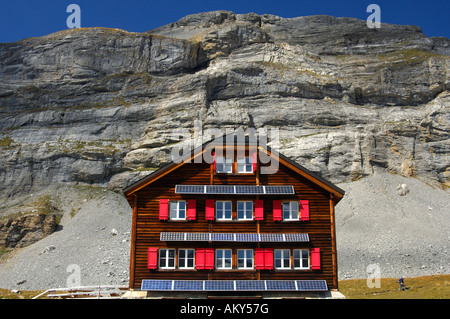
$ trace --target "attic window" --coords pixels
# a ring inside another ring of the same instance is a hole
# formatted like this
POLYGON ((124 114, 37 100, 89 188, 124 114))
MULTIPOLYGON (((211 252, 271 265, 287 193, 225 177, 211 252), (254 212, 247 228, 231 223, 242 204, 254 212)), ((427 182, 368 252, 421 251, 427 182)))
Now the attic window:
POLYGON ((217 157, 216 160, 216 172, 219 173, 232 173, 233 171, 233 167, 232 169, 233 163, 233 158, 229 157, 217 157))
POLYGON ((237 161, 237 165, 238 173, 253 173, 253 162, 252 157, 245 157, 241 158, 238 158, 237 161))

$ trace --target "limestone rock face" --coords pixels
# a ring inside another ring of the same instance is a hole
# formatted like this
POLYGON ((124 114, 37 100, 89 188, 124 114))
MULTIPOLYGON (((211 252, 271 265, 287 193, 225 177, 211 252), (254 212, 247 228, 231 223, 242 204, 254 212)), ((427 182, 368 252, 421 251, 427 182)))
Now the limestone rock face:
POLYGON ((32 214, 34 215, 23 216, 12 219, 8 219, 4 221, 0 222, 0 246, 15 248, 24 247, 30 245, 51 234, 57 229, 57 219, 55 214, 32 214))
MULTIPOLYGON (((196 132, 222 131, 253 128, 269 131, 277 128, 279 138, 273 146, 292 159, 335 183, 361 179, 378 169, 408 176, 415 176, 450 185, 449 155, 450 86, 449 82, 450 40, 445 38, 427 38, 418 27, 383 24, 380 29, 370 29, 359 19, 313 16, 285 19, 273 15, 235 14, 224 10, 188 16, 177 22, 143 33, 101 28, 67 30, 46 36, 0 45, 0 192, 5 198, 59 183, 81 183, 119 188, 171 160, 172 150, 186 135, 193 140, 196 132)), ((207 133, 199 138, 207 141, 207 133)))

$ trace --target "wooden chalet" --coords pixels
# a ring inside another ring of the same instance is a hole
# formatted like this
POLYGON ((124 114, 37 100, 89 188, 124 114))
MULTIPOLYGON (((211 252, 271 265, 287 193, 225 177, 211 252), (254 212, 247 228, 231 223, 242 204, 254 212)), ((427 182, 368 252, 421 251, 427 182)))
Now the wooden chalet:
POLYGON ((208 298, 226 296, 274 298, 279 297, 297 297, 329 295, 338 288, 334 207, 343 197, 344 191, 284 156, 264 146, 251 142, 248 137, 242 140, 233 135, 233 143, 225 143, 225 137, 207 143, 193 151, 181 161, 172 162, 125 189, 124 193, 133 211, 130 262, 130 290, 144 292, 149 297, 159 297, 208 298))

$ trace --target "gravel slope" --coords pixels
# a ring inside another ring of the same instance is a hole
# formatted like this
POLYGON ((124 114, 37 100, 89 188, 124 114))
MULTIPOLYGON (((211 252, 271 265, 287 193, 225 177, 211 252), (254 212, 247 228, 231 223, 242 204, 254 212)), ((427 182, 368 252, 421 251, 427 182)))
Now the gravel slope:
POLYGON ((34 244, 17 251, 11 259, 0 265, 0 287, 27 290, 43 289, 73 286, 78 272, 80 284, 84 286, 95 285, 128 285, 128 276, 130 245, 131 217, 131 210, 124 197, 104 189, 85 188, 71 189, 58 189, 57 198, 61 200, 60 205, 68 207, 60 223, 62 229, 34 244))
POLYGON ((450 193, 437 186, 433 187, 415 178, 408 178, 387 173, 377 173, 372 176, 356 182, 338 185, 346 191, 345 197, 336 207, 337 246, 339 266, 339 279, 356 278, 368 278, 367 266, 374 264, 378 266, 382 277, 399 277, 403 275, 407 277, 437 274, 450 274, 450 193), (398 185, 406 185, 408 193, 403 196, 399 195, 398 185))
MULTIPOLYGON (((448 253, 450 240, 450 223, 449 192, 436 187, 432 187, 414 178, 407 178, 386 173, 377 173, 370 177, 356 182, 338 185, 346 191, 346 195, 336 208, 337 243, 340 279, 359 278, 368 278, 367 266, 374 264, 378 266, 382 277, 413 276, 450 273, 450 258, 448 253), (410 192, 400 197, 396 188, 400 184, 405 184, 410 192)), ((56 190, 55 202, 66 211, 61 221, 62 229, 35 244, 19 250, 8 260, 0 265, 0 288, 30 290, 66 287, 74 283, 73 279, 77 274, 74 269, 79 270, 80 285, 128 285, 128 277, 131 219, 131 210, 123 197, 105 189, 74 187, 69 188, 63 187, 56 190)))

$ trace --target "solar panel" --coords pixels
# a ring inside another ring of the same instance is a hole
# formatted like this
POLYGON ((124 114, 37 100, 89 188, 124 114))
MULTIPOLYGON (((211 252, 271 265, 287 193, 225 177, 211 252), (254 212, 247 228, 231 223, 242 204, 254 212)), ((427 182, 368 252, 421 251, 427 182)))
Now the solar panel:
POLYGON ((263 186, 245 185, 236 185, 235 188, 235 193, 238 194, 264 194, 264 190, 263 186))
POLYGON ((177 233, 165 232, 161 232, 160 236, 160 240, 163 241, 184 241, 184 238, 185 234, 183 233, 177 233))
POLYGON ((236 290, 239 291, 264 291, 265 289, 265 281, 257 280, 236 280, 236 290))
POLYGON ((262 242, 282 242, 284 241, 283 236, 283 234, 273 233, 261 233, 260 236, 262 242))
POLYGON ((233 233, 211 233, 211 238, 210 236, 211 241, 235 241, 233 233))
POLYGON ((234 194, 234 186, 230 185, 207 185, 206 188, 206 194, 234 194))
POLYGON ((278 291, 287 291, 296 290, 296 286, 295 281, 291 280, 267 280, 266 283, 266 288, 267 290, 278 291))
POLYGON ((328 287, 325 280, 155 280, 143 279, 141 286, 141 290, 152 291, 328 291, 328 287))
POLYGON ((185 240, 188 241, 209 241, 209 233, 186 233, 185 240))
POLYGON ((205 191, 205 187, 202 185, 176 185, 175 189, 175 193, 186 194, 203 194, 205 191))
POLYGON ((309 235, 305 233, 288 233, 284 234, 286 243, 287 242, 309 242, 309 235))
POLYGON ((161 291, 168 291, 172 290, 172 280, 143 280, 142 283, 141 288, 142 290, 161 291))
POLYGON ((205 290, 210 291, 234 291, 235 289, 233 280, 208 280, 206 281, 205 282, 205 290))
POLYGON ((237 233, 236 236, 236 241, 241 242, 258 242, 260 241, 259 236, 259 234, 253 233, 237 233))
POLYGON ((297 290, 300 291, 327 291, 328 289, 327 284, 325 280, 301 280, 297 281, 297 290))
POLYGON ((204 289, 204 281, 200 280, 174 280, 174 283, 173 290, 178 291, 203 291, 204 289))
POLYGON ((293 186, 276 185, 274 186, 264 186, 266 195, 267 194, 295 194, 293 186))

